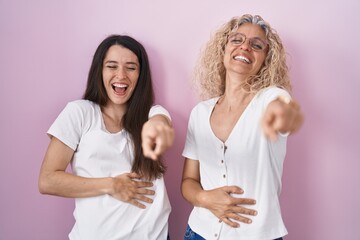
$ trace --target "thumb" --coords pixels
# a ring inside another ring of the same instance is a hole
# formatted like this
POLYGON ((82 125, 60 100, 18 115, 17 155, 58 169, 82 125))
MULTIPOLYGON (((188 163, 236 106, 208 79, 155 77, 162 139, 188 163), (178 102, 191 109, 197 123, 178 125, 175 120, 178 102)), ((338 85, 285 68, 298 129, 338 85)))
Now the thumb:
POLYGON ((129 173, 128 176, 132 179, 140 179, 142 176, 140 174, 133 172, 129 173))

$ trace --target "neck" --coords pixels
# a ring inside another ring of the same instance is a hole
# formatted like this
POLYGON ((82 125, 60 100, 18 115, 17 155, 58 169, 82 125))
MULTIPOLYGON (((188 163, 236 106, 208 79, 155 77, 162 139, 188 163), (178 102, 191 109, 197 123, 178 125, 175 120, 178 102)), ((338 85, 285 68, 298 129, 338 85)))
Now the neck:
POLYGON ((120 106, 108 104, 100 108, 104 117, 108 120, 114 125, 121 126, 122 120, 123 117, 126 111, 125 107, 121 105, 122 106, 120 106))
POLYGON ((229 112, 233 111, 235 109, 242 109, 247 106, 255 94, 247 92, 246 91, 242 89, 236 90, 232 90, 232 91, 227 88, 225 91, 224 95, 221 96, 218 102, 219 106, 220 105, 229 112))

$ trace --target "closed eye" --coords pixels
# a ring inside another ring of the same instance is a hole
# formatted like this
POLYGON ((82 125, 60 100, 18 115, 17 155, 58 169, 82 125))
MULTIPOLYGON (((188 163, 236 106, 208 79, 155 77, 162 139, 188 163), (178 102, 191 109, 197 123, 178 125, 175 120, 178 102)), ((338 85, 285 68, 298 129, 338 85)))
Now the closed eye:
POLYGON ((112 69, 116 69, 118 67, 115 65, 108 65, 105 67, 112 69))
POLYGON ((258 50, 262 50, 263 48, 263 46, 259 44, 253 44, 250 46, 254 49, 258 50))
POLYGON ((243 41, 242 40, 234 39, 235 40, 231 40, 231 43, 237 44, 241 44, 243 41))
POLYGON ((126 69, 130 71, 134 71, 137 70, 137 66, 138 68, 137 64, 133 63, 134 62, 130 62, 125 65, 126 69))

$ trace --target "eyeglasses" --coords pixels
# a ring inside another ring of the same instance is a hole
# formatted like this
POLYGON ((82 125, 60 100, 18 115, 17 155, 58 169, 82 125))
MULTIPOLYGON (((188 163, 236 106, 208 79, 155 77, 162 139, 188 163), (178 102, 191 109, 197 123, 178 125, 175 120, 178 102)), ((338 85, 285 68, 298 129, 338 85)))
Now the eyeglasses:
POLYGON ((245 35, 241 33, 233 33, 228 36, 228 43, 229 43, 235 46, 241 46, 246 40, 247 39, 249 40, 249 44, 252 50, 257 51, 264 51, 266 48, 268 44, 267 41, 265 41, 257 37, 251 38, 247 38, 246 35, 245 35))

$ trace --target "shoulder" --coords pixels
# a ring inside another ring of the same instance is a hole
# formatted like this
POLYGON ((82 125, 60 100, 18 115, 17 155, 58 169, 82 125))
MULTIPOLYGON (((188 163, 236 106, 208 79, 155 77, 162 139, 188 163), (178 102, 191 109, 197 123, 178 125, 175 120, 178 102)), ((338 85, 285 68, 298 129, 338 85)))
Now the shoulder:
POLYGON ((207 100, 202 101, 195 105, 195 106, 192 110, 193 112, 200 111, 207 111, 211 110, 211 112, 214 106, 217 102, 219 98, 220 97, 214 97, 216 98, 212 98, 207 100))
POLYGON ((211 113, 213 111, 214 107, 217 102, 219 98, 220 97, 216 97, 206 100, 202 101, 196 104, 191 111, 190 115, 190 119, 192 119, 196 120, 208 117, 211 113))
POLYGON ((68 103, 68 105, 69 105, 80 108, 87 109, 96 108, 94 107, 98 105, 97 104, 91 101, 87 100, 86 100, 80 99, 82 100, 75 100, 68 103))
POLYGON ((266 105, 268 104, 280 96, 288 97, 291 98, 290 94, 284 89, 277 87, 273 86, 262 89, 258 92, 256 96, 258 102, 261 102, 266 105))
POLYGON ((62 115, 67 116, 78 121, 88 121, 98 115, 99 111, 97 110, 99 107, 97 104, 88 100, 77 100, 69 102, 68 103, 62 112, 62 115))
POLYGON ((261 90, 258 94, 264 98, 270 98, 275 97, 275 98, 282 95, 286 96, 290 96, 290 95, 286 90, 275 86, 271 86, 261 90))
POLYGON ((88 100, 74 100, 76 101, 72 101, 67 104, 66 108, 73 111, 85 113, 94 111, 97 107, 98 105, 95 103, 88 100))

